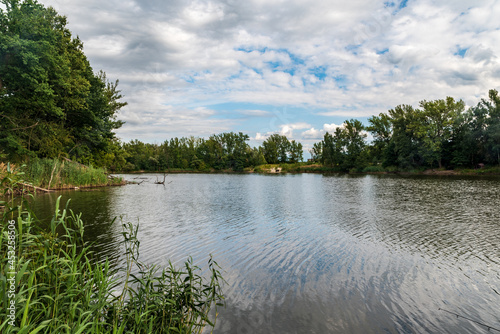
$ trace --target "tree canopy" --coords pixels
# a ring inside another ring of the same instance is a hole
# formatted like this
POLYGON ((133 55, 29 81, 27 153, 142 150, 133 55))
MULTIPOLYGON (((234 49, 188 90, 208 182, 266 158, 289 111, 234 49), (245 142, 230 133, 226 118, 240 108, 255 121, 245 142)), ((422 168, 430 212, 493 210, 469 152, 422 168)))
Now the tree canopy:
POLYGON ((357 120, 346 121, 342 127, 337 128, 333 134, 326 133, 323 140, 312 147, 311 154, 314 159, 332 167, 346 171, 354 168, 361 171, 366 166, 380 164, 384 167, 395 167, 399 169, 428 168, 442 168, 475 167, 479 164, 500 165, 500 98, 497 90, 489 90, 488 99, 482 99, 477 105, 466 110, 463 100, 456 101, 453 97, 431 101, 421 100, 419 109, 409 105, 399 105, 385 113, 370 117, 368 121, 369 125, 365 127, 357 120), (366 135, 363 131, 371 132, 373 140, 370 144, 365 141, 366 135))
POLYGON ((79 37, 73 38, 70 31, 66 28, 67 20, 50 7, 46 8, 35 0, 0 0, 6 9, 0 11, 0 153, 6 154, 10 160, 21 160, 31 156, 50 157, 68 156, 83 162, 93 162, 100 157, 117 145, 113 130, 121 126, 122 122, 116 119, 116 112, 127 103, 118 101, 122 98, 117 87, 118 81, 108 82, 103 71, 95 74, 83 51, 83 45, 79 37))

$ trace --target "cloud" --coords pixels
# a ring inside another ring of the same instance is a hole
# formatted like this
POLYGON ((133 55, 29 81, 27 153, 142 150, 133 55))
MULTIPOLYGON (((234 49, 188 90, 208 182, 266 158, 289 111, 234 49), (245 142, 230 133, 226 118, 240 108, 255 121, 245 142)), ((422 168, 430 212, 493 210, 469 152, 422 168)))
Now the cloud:
POLYGON ((323 129, 326 132, 332 133, 336 131, 337 128, 341 128, 345 127, 345 123, 341 124, 342 125, 338 125, 331 123, 333 124, 324 124, 323 129))
POLYGON ((345 126, 345 123, 338 125, 334 123, 330 123, 332 124, 323 124, 323 128, 318 130, 317 131, 314 127, 301 133, 301 138, 307 140, 314 140, 318 141, 323 139, 326 132, 327 133, 333 134, 337 128, 341 128, 345 126))
POLYGON ((273 114, 271 112, 263 110, 241 110, 240 113, 247 116, 258 117, 269 117, 273 114))
POLYGON ((311 128, 311 129, 305 131, 301 133, 302 138, 307 139, 322 139, 323 137, 323 132, 320 130, 316 130, 315 128, 311 128))
POLYGON ((303 122, 302 122, 298 123, 286 124, 280 126, 280 130, 279 133, 284 136, 285 136, 290 139, 294 138, 293 131, 296 130, 304 129, 312 126, 311 125, 303 122))
POLYGON ((270 136, 274 134, 278 134, 284 136, 286 136, 289 140, 293 140, 294 138, 294 130, 298 130, 305 129, 311 127, 311 125, 307 123, 303 122, 299 122, 297 123, 281 124, 278 131, 268 131, 264 133, 260 132, 257 132, 255 137, 251 138, 253 140, 262 141, 266 140, 270 136))
POLYGON ((262 134, 258 132, 257 131, 255 138, 251 138, 252 140, 263 141, 267 140, 267 138, 272 134, 262 134))
POLYGON ((301 133, 305 139, 320 135, 325 122, 339 122, 338 118, 364 117, 383 112, 401 103, 416 105, 423 99, 431 100, 450 96, 463 99, 470 105, 477 103, 491 89, 500 87, 500 22, 500 2, 492 0, 461 0, 457 1, 427 0, 397 1, 393 4, 366 0, 317 2, 313 4, 298 0, 282 1, 172 0, 167 1, 153 0, 100 1, 94 0, 45 0, 44 4, 53 6, 68 18, 70 30, 84 41, 84 49, 95 71, 103 69, 110 79, 120 78, 120 88, 129 104, 120 115, 128 122, 118 133, 125 137, 147 138, 185 131, 184 135, 230 130, 264 134, 274 132, 298 136, 294 131, 308 129, 301 133), (294 108, 303 110, 298 118, 264 130, 262 125, 246 120, 272 116, 262 106, 277 108, 294 108), (232 110, 241 118, 225 116, 213 106, 224 103, 242 104, 232 110), (141 121, 164 120, 163 125, 153 125, 158 132, 138 131, 141 121), (302 123, 310 126, 298 129, 289 125, 302 123))

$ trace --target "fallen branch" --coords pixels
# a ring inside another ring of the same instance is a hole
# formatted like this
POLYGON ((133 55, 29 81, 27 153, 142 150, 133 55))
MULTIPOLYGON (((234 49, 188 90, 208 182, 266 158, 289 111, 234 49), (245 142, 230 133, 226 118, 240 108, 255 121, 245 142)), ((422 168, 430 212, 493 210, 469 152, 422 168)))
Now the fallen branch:
POLYGON ((29 188, 33 189, 37 191, 48 192, 52 192, 52 190, 34 186, 29 184, 23 183, 17 183, 19 184, 29 188))

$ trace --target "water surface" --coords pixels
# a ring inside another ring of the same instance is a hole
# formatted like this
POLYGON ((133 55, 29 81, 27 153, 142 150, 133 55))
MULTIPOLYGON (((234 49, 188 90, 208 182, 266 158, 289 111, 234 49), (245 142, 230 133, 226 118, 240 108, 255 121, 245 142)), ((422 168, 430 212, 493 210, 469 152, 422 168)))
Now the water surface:
MULTIPOLYGON (((121 214, 124 221, 140 222, 141 257, 143 261, 167 265, 169 260, 180 264, 190 255, 199 266, 205 267, 210 252, 223 269, 227 307, 220 310, 215 333, 486 333, 485 327, 452 315, 442 309, 462 315, 500 329, 500 178, 366 175, 362 176, 305 174, 293 175, 178 174, 168 175, 165 187, 153 183, 161 174, 125 175, 143 184, 86 191, 64 192, 63 199, 72 198, 71 209, 82 213, 89 239, 97 241, 100 255, 116 259, 120 257, 120 224, 111 220, 121 214)), ((47 194, 36 197, 37 215, 48 216, 58 194, 47 194)))

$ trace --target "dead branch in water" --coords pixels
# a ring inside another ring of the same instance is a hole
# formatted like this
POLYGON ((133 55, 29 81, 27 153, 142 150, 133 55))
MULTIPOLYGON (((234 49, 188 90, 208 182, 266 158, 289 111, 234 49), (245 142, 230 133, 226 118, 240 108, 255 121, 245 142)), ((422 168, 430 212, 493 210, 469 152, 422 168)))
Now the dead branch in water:
POLYGON ((156 179, 155 184, 158 184, 165 185, 166 174, 164 172, 164 176, 163 181, 159 181, 158 178, 157 176, 157 181, 156 179))
POLYGON ((38 191, 47 192, 52 192, 52 190, 48 189, 46 189, 34 186, 29 184, 23 183, 17 183, 24 186, 38 191))

